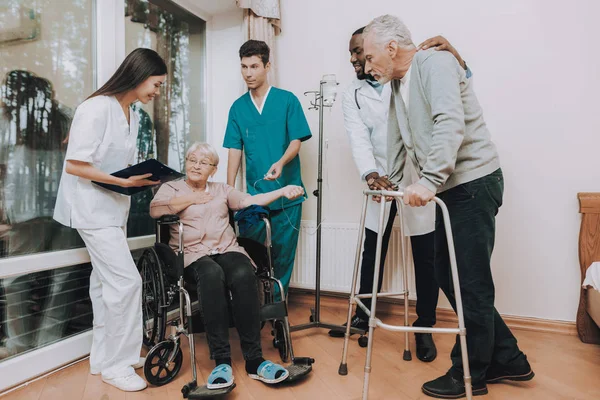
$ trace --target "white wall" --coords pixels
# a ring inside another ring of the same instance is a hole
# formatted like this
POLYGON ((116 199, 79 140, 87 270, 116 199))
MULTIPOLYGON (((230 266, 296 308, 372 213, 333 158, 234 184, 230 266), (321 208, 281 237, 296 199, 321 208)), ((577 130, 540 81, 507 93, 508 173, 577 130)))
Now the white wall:
POLYGON ((226 182, 227 150, 222 147, 224 135, 227 123, 229 108, 236 99, 243 94, 244 87, 240 72, 238 51, 243 42, 244 37, 242 30, 243 14, 241 9, 236 9, 214 16, 207 22, 208 70, 208 114, 209 119, 208 124, 207 141, 215 146, 220 156, 220 165, 214 180, 226 182))
MULTIPOLYGON (((336 73, 344 88, 353 78, 353 71, 349 63, 348 42, 351 33, 374 17, 386 13, 399 15, 411 29, 416 43, 434 35, 443 34, 457 47, 474 72, 476 90, 494 140, 499 150, 506 182, 504 204, 498 217, 497 242, 493 260, 498 310, 507 314, 574 321, 579 294, 578 243, 579 216, 576 193, 580 191, 600 191, 600 166, 598 158, 600 124, 594 116, 600 84, 598 76, 600 57, 590 45, 589 38, 600 36, 600 28, 596 22, 600 4, 592 0, 567 3, 536 0, 511 0, 500 2, 482 2, 473 0, 402 2, 391 0, 371 0, 367 8, 361 0, 327 1, 308 0, 301 2, 285 2, 282 6, 282 33, 277 42, 280 86, 294 92, 308 106, 301 92, 316 88, 322 73, 336 73)), ((357 222, 361 187, 350 153, 343 126, 339 101, 325 120, 329 147, 326 177, 330 187, 325 194, 325 215, 330 222, 357 222)), ((304 178, 310 189, 315 187, 316 139, 303 146, 302 157, 304 178)), ((314 134, 318 131, 317 112, 306 112, 314 134)), ((315 203, 312 199, 305 208, 306 218, 314 218, 315 203)))
MULTIPOLYGON (((351 33, 374 17, 386 13, 399 15, 412 31, 415 43, 441 33, 457 47, 474 72, 476 90, 494 140, 499 150, 506 182, 504 203, 497 220, 497 242, 493 260, 498 310, 505 314, 574 321, 579 294, 578 235, 580 219, 576 194, 581 191, 600 191, 600 166, 598 160, 600 122, 595 117, 596 93, 600 92, 600 80, 596 74, 600 66, 600 57, 589 39, 600 36, 600 28, 596 22, 600 5, 591 0, 564 3, 535 0, 509 0, 495 3, 472 0, 403 2, 392 0, 371 0, 366 7, 363 0, 326 1, 282 1, 282 33, 277 40, 278 85, 295 93, 304 106, 314 137, 303 145, 301 153, 304 182, 310 192, 316 187, 318 112, 306 110, 310 101, 301 93, 317 89, 322 74, 336 73, 342 90, 353 78, 353 70, 349 64, 348 41, 351 33)), ((326 152, 324 215, 328 222, 358 222, 362 187, 352 160, 343 124, 340 101, 326 113, 325 127, 329 148, 326 152)), ((216 34, 213 38, 212 67, 214 118, 214 144, 221 146, 228 108, 239 94, 237 53, 242 33, 230 24, 241 21, 241 13, 234 12, 214 19, 216 34)), ((304 206, 304 219, 316 219, 316 200, 311 196, 304 206)))

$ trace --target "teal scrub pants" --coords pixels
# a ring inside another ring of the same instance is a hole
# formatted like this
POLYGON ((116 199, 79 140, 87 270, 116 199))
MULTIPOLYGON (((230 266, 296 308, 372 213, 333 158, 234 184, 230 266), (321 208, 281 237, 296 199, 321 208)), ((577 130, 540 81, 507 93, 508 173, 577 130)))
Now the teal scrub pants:
MULTIPOLYGON (((274 276, 281 281, 287 296, 289 286, 294 265, 301 220, 302 207, 302 203, 279 210, 272 210, 270 214, 271 222, 272 251, 274 276)), ((264 244, 265 234, 264 223, 261 222, 247 231, 243 236, 264 244)), ((279 294, 279 289, 276 284, 275 290, 276 296, 276 300, 280 299, 279 294)))

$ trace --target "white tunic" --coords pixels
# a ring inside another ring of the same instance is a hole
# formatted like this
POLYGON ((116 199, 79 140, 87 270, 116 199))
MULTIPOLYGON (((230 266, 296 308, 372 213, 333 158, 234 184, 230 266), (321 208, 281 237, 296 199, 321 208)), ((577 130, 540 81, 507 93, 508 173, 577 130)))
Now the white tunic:
POLYGON ((87 162, 106 173, 112 173, 122 169, 133 163, 136 152, 139 121, 137 115, 131 111, 129 124, 118 100, 112 96, 98 96, 83 102, 76 110, 69 134, 69 141, 54 213, 54 219, 63 225, 78 229, 95 229, 113 226, 126 226, 130 204, 130 197, 110 191, 94 184, 89 180, 65 172, 66 161, 73 160, 87 162))

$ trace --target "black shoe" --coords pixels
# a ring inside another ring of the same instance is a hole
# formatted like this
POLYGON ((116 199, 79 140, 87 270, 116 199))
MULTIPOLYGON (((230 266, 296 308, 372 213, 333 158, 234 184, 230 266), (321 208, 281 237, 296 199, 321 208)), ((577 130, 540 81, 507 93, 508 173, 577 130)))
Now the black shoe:
MULTIPOLYGON (((369 327, 368 325, 368 321, 361 318, 356 315, 355 314, 351 321, 351 328, 356 328, 364 331, 368 331, 369 327)), ((341 338, 339 337, 344 337, 345 333, 345 331, 334 330, 330 330, 328 334, 332 337, 341 338)), ((342 324, 345 328, 346 324, 346 323, 342 324)), ((352 332, 351 335, 353 334, 352 332)))
POLYGON ((514 365, 507 366, 503 366, 495 364, 490 365, 486 373, 486 383, 497 383, 503 380, 520 381, 530 381, 535 375, 530 365, 526 359, 525 361, 514 365))
POLYGON ((424 362, 430 362, 434 360, 437 356, 437 350, 431 334, 429 333, 415 333, 416 345, 416 354, 418 359, 424 362))
MULTIPOLYGON (((445 399, 456 399, 466 397, 464 382, 462 378, 458 379, 454 378, 449 371, 446 375, 440 377, 432 381, 426 382, 422 387, 423 393, 431 397, 445 399)), ((487 387, 485 382, 480 382, 482 383, 472 384, 472 390, 473 396, 484 395, 488 393, 487 387)))

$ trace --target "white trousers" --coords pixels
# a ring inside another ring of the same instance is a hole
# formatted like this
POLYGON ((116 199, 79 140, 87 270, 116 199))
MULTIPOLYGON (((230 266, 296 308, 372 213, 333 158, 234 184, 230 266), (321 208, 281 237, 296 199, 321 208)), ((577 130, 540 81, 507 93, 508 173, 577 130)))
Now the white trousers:
POLYGON ((90 365, 92 369, 99 370, 104 378, 109 379, 126 376, 134 373, 132 366, 138 362, 142 344, 142 307, 141 303, 142 281, 128 247, 124 229, 119 227, 108 227, 97 229, 78 229, 90 255, 92 266, 89 290, 93 311, 93 340, 90 357, 90 365))

